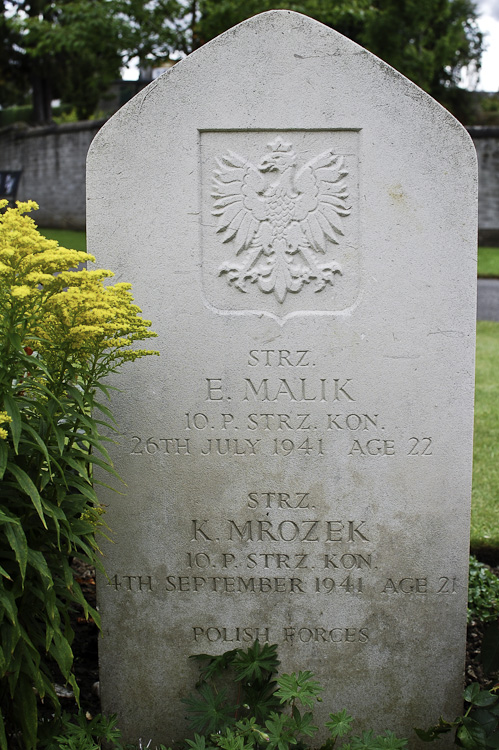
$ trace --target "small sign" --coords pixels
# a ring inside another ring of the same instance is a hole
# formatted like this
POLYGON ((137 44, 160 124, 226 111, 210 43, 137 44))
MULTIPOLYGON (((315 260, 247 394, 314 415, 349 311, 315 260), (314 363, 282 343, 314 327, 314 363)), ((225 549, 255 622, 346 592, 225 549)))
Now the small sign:
POLYGON ((10 170, 8 171, 0 171, 0 199, 7 199, 11 205, 16 199, 18 188, 22 173, 22 170, 10 170))

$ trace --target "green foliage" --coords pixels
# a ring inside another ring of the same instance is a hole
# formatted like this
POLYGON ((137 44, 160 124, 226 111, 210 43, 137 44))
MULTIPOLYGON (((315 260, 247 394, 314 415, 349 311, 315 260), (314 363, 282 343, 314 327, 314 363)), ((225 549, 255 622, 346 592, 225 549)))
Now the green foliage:
POLYGON ((51 704, 57 718, 61 709, 53 685, 55 676, 71 686, 78 702, 78 687, 73 672, 71 611, 78 607, 99 625, 99 615, 86 601, 69 563, 73 555, 92 564, 97 564, 97 533, 103 531, 102 512, 94 487, 93 466, 116 475, 108 457, 103 429, 112 434, 114 427, 109 409, 97 396, 108 392, 102 380, 127 360, 146 353, 128 350, 133 341, 148 337, 148 323, 138 316, 139 309, 132 304, 127 284, 103 288, 102 281, 110 272, 69 271, 92 256, 60 247, 39 235, 33 222, 26 214, 35 205, 22 203, 0 215, 0 749, 12 750, 20 733, 25 750, 37 748, 39 703, 51 704))
POLYGON ((499 618, 499 578, 485 564, 480 562, 472 555, 470 558, 469 575, 468 596, 468 623, 475 619, 485 623, 490 622, 499 618))
POLYGON ((209 734, 223 730, 234 725, 239 718, 250 715, 257 721, 261 721, 280 705, 274 693, 276 689, 275 673, 279 665, 276 645, 261 644, 257 640, 247 651, 236 649, 217 656, 202 654, 190 657, 200 663, 201 680, 195 693, 184 700, 188 708, 191 729, 201 734, 209 734), (227 681, 236 683, 231 694, 227 688, 227 681))
POLYGON ((0 16, 0 32, 3 44, 0 51, 0 105, 23 104, 27 94, 31 91, 32 95, 34 123, 41 124, 52 121, 51 100, 57 98, 74 108, 78 119, 88 119, 93 113, 112 82, 120 77, 120 68, 136 55, 143 61, 167 57, 170 52, 185 47, 185 35, 190 33, 186 6, 177 0, 156 0, 152 3, 145 3, 140 0, 61 0, 11 0, 0 16))
MULTIPOLYGON (((313 738, 319 729, 313 722, 313 711, 300 710, 298 703, 305 709, 313 709, 322 689, 310 671, 275 676, 279 664, 276 645, 262 645, 257 641, 246 650, 236 649, 217 656, 203 654, 190 657, 201 663, 201 681, 197 684, 195 693, 185 699, 191 728, 195 731, 194 739, 184 741, 187 750, 256 750, 264 747, 268 750, 288 750, 292 746, 306 749, 305 738, 313 738)), ((343 747, 349 750, 405 750, 408 741, 398 738, 390 731, 378 736, 370 731, 352 737, 343 747)), ((349 734, 353 719, 344 711, 330 715, 325 725, 330 735, 322 750, 332 750, 337 739, 349 734)))
POLYGON ((464 690, 464 699, 467 705, 465 713, 452 721, 448 721, 441 717, 438 724, 426 730, 416 729, 416 733, 421 740, 428 742, 436 740, 443 734, 454 732, 454 738, 455 744, 468 750, 485 750, 499 747, 499 698, 496 688, 490 691, 482 690, 478 683, 472 683, 464 690))
POLYGON ((35 121, 40 124, 51 120, 50 100, 60 96, 65 103, 74 106, 80 119, 87 119, 95 109, 101 96, 112 81, 119 76, 119 68, 136 55, 144 65, 179 52, 187 54, 224 31, 251 16, 270 9, 289 9, 306 14, 330 26, 366 47, 414 81, 458 115, 465 116, 469 98, 459 84, 461 72, 468 65, 479 67, 484 42, 476 23, 477 11, 473 0, 337 0, 333 3, 320 0, 202 0, 186 3, 179 0, 156 0, 146 3, 141 0, 36 0, 11 0, 0 17, 0 63, 0 105, 23 104, 27 93, 32 90, 35 121))
POLYGON ((110 750, 122 750, 122 746, 119 740, 121 734, 116 725, 116 716, 106 717, 101 714, 89 719, 81 709, 76 716, 65 713, 62 714, 60 721, 45 728, 45 732, 41 731, 42 735, 38 746, 40 750, 101 750, 104 746, 110 750))
MULTIPOLYGON (((65 103, 76 107, 79 119, 86 119, 95 108, 102 93, 119 74, 123 58, 122 50, 126 44, 126 26, 111 2, 96 0, 90 3, 85 0, 62 0, 58 4, 47 0, 12 0, 3 17, 3 37, 7 43, 4 58, 0 57, 0 78, 11 70, 15 70, 19 98, 24 98, 27 91, 32 90, 34 122, 40 124, 51 121, 51 99, 62 97, 65 103)), ((21 103, 20 100, 4 102, 2 97, 0 104, 21 103)))
POLYGON ((279 681, 279 688, 275 691, 275 695, 279 698, 281 704, 287 703, 294 707, 297 701, 306 707, 312 708, 314 704, 315 700, 319 700, 317 696, 323 689, 317 682, 312 679, 313 675, 310 671, 300 672, 298 676, 294 673, 290 675, 282 675, 279 681))
POLYGON ((477 620, 483 623, 488 623, 483 636, 480 657, 485 674, 488 674, 499 671, 499 578, 484 564, 478 561, 474 556, 470 556, 468 595, 468 623, 477 620))

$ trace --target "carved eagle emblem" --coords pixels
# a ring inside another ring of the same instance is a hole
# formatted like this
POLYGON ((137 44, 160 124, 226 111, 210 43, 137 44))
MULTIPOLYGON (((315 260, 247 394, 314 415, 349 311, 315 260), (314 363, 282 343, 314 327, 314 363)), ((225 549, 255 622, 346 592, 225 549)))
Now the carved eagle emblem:
POLYGON ((320 263, 320 255, 325 255, 330 243, 336 246, 344 233, 343 222, 350 212, 347 178, 343 157, 328 149, 300 166, 292 144, 277 136, 268 146, 269 150, 257 166, 231 150, 217 160, 217 168, 214 172, 212 196, 214 200, 213 215, 217 217, 217 231, 224 243, 230 243, 238 259, 225 262, 219 267, 219 275, 226 275, 228 282, 242 292, 247 292, 248 283, 255 283, 263 293, 273 293, 281 304, 288 293, 298 293, 305 284, 311 284, 315 292, 321 292, 327 284, 334 285, 335 276, 342 274, 341 266, 333 260, 320 263))

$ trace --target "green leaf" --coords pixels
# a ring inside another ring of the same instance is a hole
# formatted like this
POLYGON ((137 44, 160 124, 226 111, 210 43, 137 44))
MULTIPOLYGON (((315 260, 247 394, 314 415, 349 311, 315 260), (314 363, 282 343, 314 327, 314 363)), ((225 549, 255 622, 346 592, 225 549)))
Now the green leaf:
POLYGON ((8 456, 8 445, 5 440, 0 440, 0 481, 3 477, 7 466, 8 456))
POLYGON ((113 466, 90 453, 85 459, 90 463, 98 465, 98 466, 111 474, 121 481, 123 481, 119 475, 114 469, 113 466))
POLYGON ((71 399, 77 403, 82 411, 83 413, 87 405, 84 403, 82 391, 77 388, 68 385, 66 388, 67 392, 71 399))
POLYGON ((60 455, 62 456, 64 450, 66 438, 66 434, 64 430, 58 425, 53 425, 53 433, 56 439, 60 455))
POLYGON ((300 671, 298 676, 294 673, 281 675, 277 681, 279 686, 274 695, 280 698, 281 704, 286 703, 292 703, 298 699, 304 706, 311 708, 314 706, 318 695, 323 689, 318 682, 313 679, 313 674, 309 671, 300 671))
POLYGON ((252 683, 244 683, 244 703, 249 705, 249 710, 256 720, 263 722, 267 719, 272 711, 278 711, 280 705, 278 700, 275 696, 275 691, 277 684, 274 680, 269 677, 266 681, 256 681, 252 683))
POLYGON ((486 690, 482 690, 473 702, 475 706, 483 707, 488 706, 492 706, 498 702, 498 696, 486 690))
POLYGON ((6 393, 4 396, 4 408, 8 415, 11 417, 10 428, 16 453, 18 452, 18 448, 21 431, 21 427, 22 423, 20 410, 15 399, 11 397, 11 395, 6 393))
POLYGON ((68 678, 68 682, 72 688, 75 699, 76 702, 79 707, 80 705, 80 689, 77 683, 76 678, 74 674, 70 674, 68 678))
POLYGON ((112 423, 116 423, 116 421, 112 413, 109 408, 105 406, 101 403, 94 400, 93 403, 93 407, 98 409, 110 419, 112 423))
POLYGON ((36 430, 31 427, 31 425, 24 423, 24 431, 31 435, 35 441, 38 445, 46 460, 50 472, 50 457, 45 443, 36 430))
POLYGON ((319 728, 312 724, 313 718, 312 712, 308 712, 301 716, 300 713, 296 707, 293 707, 292 716, 295 723, 295 731, 299 734, 304 734, 308 736, 313 737, 317 732, 319 728))
POLYGON ((7 580, 12 580, 12 578, 9 574, 3 567, 4 566, 0 566, 0 575, 3 577, 9 579, 7 580))
POLYGON ((8 747, 5 729, 5 726, 1 710, 0 712, 0 750, 9 750, 8 747))
POLYGON ((257 639, 245 652, 239 649, 233 663, 237 673, 236 678, 237 681, 252 680, 259 680, 264 679, 267 675, 276 671, 279 664, 276 653, 277 649, 277 645, 270 645, 266 643, 261 647, 257 639))
POLYGON ((449 722, 440 716, 438 724, 426 730, 415 728, 415 733, 422 741, 429 742, 439 739, 439 735, 449 732, 460 723, 459 721, 453 722, 449 722))
POLYGON ((194 736, 194 740, 185 739, 187 744, 192 750, 206 750, 210 749, 215 746, 206 745, 206 738, 195 733, 194 736))
POLYGON ((54 584, 52 576, 44 555, 41 551, 30 549, 28 551, 28 564, 38 572, 44 582, 47 589, 52 588, 54 584))
POLYGON ((329 713, 329 720, 325 724, 333 738, 342 737, 346 735, 350 730, 353 720, 353 718, 349 715, 345 709, 335 714, 329 713))
POLYGON ((14 331, 10 331, 7 333, 7 337, 11 345, 14 350, 18 350, 19 354, 22 349, 23 349, 23 345, 22 340, 19 334, 14 331))
POLYGON ((7 465, 7 469, 16 479, 22 490, 30 497, 41 520, 46 530, 47 527, 42 508, 40 495, 36 487, 30 477, 25 471, 15 464, 8 462, 7 465))
POLYGON ((198 694, 190 696, 182 701, 188 708, 188 717, 190 726, 193 730, 203 732, 209 734, 215 732, 221 731, 230 725, 234 723, 235 706, 227 704, 227 691, 223 688, 217 693, 208 683, 203 683, 198 689, 198 694))
POLYGON ((469 717, 462 717, 462 725, 457 730, 456 735, 461 745, 469 750, 477 750, 485 745, 486 735, 485 730, 479 724, 469 717))
POLYGON ((377 750, 403 750, 407 747, 408 741, 403 738, 398 738, 392 731, 388 730, 385 733, 374 738, 373 747, 377 750))
POLYGON ((266 728, 269 736, 268 748, 278 748, 278 750, 288 750, 289 746, 297 744, 297 740, 292 731, 290 724, 290 718, 285 714, 278 714, 273 712, 265 723, 266 728))
POLYGON ((471 713, 472 718, 476 721, 482 726, 485 731, 487 735, 490 735, 496 730, 498 722, 498 717, 492 712, 486 708, 477 708, 471 713))
POLYGON ((486 742, 486 746, 492 748, 499 748, 499 731, 495 731, 494 733, 488 736, 486 742))
POLYGON ((14 552, 19 566, 23 585, 24 585, 25 575, 28 556, 28 545, 24 531, 21 525, 7 524, 5 527, 5 533, 10 546, 14 552))
POLYGON ((21 676, 16 691, 16 711, 18 719, 22 729, 24 743, 27 750, 35 750, 37 742, 37 701, 36 696, 29 678, 21 676))
POLYGON ((223 673, 231 664, 238 652, 238 649, 234 649, 223 653, 223 654, 214 656, 206 654, 196 654, 189 656, 189 659, 201 662, 207 661, 206 666, 200 667, 201 683, 223 673))
POLYGON ((73 654, 68 641, 57 628, 54 632, 53 639, 50 647, 49 652, 56 661, 64 677, 68 680, 69 678, 73 662, 73 654))
POLYGON ((463 695, 465 701, 474 705, 485 706, 497 702, 497 697, 486 691, 482 691, 479 684, 475 682, 467 686, 463 695))
POLYGON ((99 503, 97 495, 91 484, 87 478, 72 476, 70 479, 70 484, 74 487, 78 489, 81 493, 83 495, 94 504, 99 505, 99 503))

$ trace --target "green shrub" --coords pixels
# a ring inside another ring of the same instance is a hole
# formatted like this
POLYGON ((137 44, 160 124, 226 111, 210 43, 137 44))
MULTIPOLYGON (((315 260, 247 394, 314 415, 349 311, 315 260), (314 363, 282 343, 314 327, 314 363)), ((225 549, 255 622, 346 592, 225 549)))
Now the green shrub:
POLYGON ((46 737, 41 736, 39 746, 40 750, 99 750, 103 747, 115 750, 122 750, 122 746, 119 741, 121 734, 116 725, 116 717, 114 716, 108 718, 100 714, 92 718, 88 718, 81 709, 76 716, 63 713, 58 723, 51 723, 46 729, 46 737))
MULTIPOLYGON (((184 701, 187 707, 191 728, 195 731, 194 740, 185 740, 188 750, 255 750, 262 748, 269 750, 289 750, 290 746, 306 748, 320 728, 314 724, 313 708, 323 689, 314 679, 314 675, 308 671, 276 676, 278 664, 277 646, 265 644, 261 647, 258 641, 246 650, 236 649, 217 656, 203 654, 191 657, 201 663, 201 679, 196 688, 196 692, 184 701)), ((345 750, 403 750, 407 745, 407 740, 398 738, 390 730, 376 737, 372 731, 367 731, 358 736, 353 736, 341 747, 345 750)), ((332 750, 337 739, 349 735, 353 718, 345 710, 331 715, 325 725, 330 736, 323 745, 323 750, 332 750)))
POLYGON ((484 564, 480 562, 472 555, 470 558, 468 592, 468 622, 475 620, 486 623, 499 618, 499 578, 484 564))
POLYGON ((72 688, 78 701, 78 689, 73 672, 71 609, 78 606, 98 623, 98 613, 87 604, 69 565, 72 555, 95 564, 97 550, 96 533, 102 528, 101 509, 94 489, 92 471, 94 464, 114 474, 101 432, 113 428, 110 410, 96 398, 98 393, 108 393, 102 379, 128 361, 151 352, 131 349, 133 343, 152 335, 148 330, 149 322, 140 318, 127 284, 104 287, 103 280, 113 274, 107 271, 69 271, 80 263, 94 258, 88 254, 62 248, 39 234, 33 221, 25 214, 37 205, 30 202, 0 213, 0 693, 0 750, 9 750, 18 745, 33 750, 37 747, 39 702, 51 703, 57 716, 61 709, 53 686, 55 670, 72 688))

